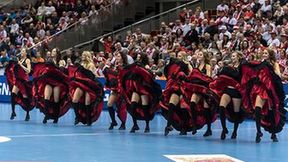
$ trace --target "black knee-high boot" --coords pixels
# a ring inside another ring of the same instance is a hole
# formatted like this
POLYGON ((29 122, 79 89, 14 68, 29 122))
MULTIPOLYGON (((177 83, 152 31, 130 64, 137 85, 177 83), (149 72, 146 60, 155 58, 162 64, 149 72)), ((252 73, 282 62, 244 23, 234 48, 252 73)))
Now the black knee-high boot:
POLYGON ((115 127, 113 126, 117 126, 117 123, 115 117, 115 111, 113 107, 113 106, 109 107, 108 106, 108 111, 111 119, 112 121, 110 125, 109 130, 111 130, 115 127))
POLYGON ((44 115, 45 115, 43 120, 43 124, 46 124, 48 119, 50 119, 48 117, 49 113, 48 115, 49 111, 50 106, 51 108, 51 104, 50 100, 44 100, 44 107, 43 111, 44 115))
POLYGON ((259 143, 261 140, 262 135, 263 137, 263 133, 261 131, 261 107, 256 107, 255 110, 255 115, 256 127, 257 131, 256 136, 256 140, 255 138, 256 143, 259 143))
POLYGON ((222 127, 221 139, 224 140, 226 138, 226 134, 228 134, 228 131, 226 125, 226 120, 225 111, 225 107, 224 106, 220 106, 219 110, 220 118, 221 123, 222 127))
POLYGON ((233 112, 235 113, 235 117, 234 128, 233 132, 231 136, 231 139, 236 139, 237 135, 237 131, 239 126, 240 120, 240 113, 238 112, 233 112))
MULTIPOLYGON (((30 106, 29 99, 27 98, 23 98, 23 102, 25 105, 27 109, 29 109, 29 104, 30 106)), ((29 121, 30 119, 29 111, 27 110, 26 113, 25 121, 29 121)))
MULTIPOLYGON (((273 128, 275 128, 276 124, 275 122, 275 118, 274 111, 273 110, 269 110, 268 113, 268 114, 271 118, 271 123, 273 128)), ((271 140, 272 138, 273 142, 278 142, 278 139, 276 133, 272 133, 271 136, 271 140)))
POLYGON ((181 128, 180 135, 187 135, 187 128, 189 120, 189 115, 186 109, 185 108, 181 108, 182 120, 183 120, 181 128))
POLYGON ((60 103, 58 102, 59 103, 54 103, 54 119, 53 123, 58 123, 59 116, 60 112, 60 103))
POLYGON ((149 133, 150 131, 149 123, 150 119, 150 106, 148 105, 142 105, 143 110, 144 110, 146 125, 144 132, 145 133, 149 133))
POLYGON ((190 104, 190 108, 192 116, 192 122, 193 124, 192 129, 192 133, 194 136, 197 132, 197 128, 196 126, 197 120, 197 115, 196 108, 197 104, 195 102, 191 102, 190 104))
POLYGON ((16 101, 16 96, 18 96, 14 93, 11 93, 11 104, 12 112, 10 118, 10 120, 13 120, 16 116, 15 107, 16 103, 15 99, 16 101))
POLYGON ((136 102, 132 102, 130 105, 131 114, 133 121, 133 126, 130 131, 130 133, 134 133, 137 131, 135 130, 139 130, 139 125, 138 127, 136 116, 136 109, 138 105, 138 103, 136 102))
POLYGON ((72 106, 74 110, 75 118, 74 125, 80 124, 79 123, 79 115, 78 111, 80 107, 80 104, 78 103, 72 103, 72 106))
POLYGON ((210 108, 204 108, 205 120, 206 118, 207 125, 207 129, 205 133, 203 135, 204 137, 211 136, 212 135, 211 124, 212 120, 212 116, 210 108))
POLYGON ((167 126, 166 126, 164 135, 166 136, 170 133, 169 132, 173 130, 172 126, 172 122, 173 112, 176 110, 177 106, 172 103, 170 103, 169 106, 168 114, 167 119, 168 117, 167 122, 167 126))
POLYGON ((86 105, 85 108, 86 112, 86 116, 87 126, 91 126, 92 124, 92 112, 93 108, 91 103, 90 105, 86 105))

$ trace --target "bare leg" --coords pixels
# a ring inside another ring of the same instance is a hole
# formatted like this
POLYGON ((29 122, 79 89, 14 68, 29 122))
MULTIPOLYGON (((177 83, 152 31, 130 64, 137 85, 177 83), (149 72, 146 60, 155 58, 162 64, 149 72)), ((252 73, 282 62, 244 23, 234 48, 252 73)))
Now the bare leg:
POLYGON ((90 93, 85 92, 85 101, 86 111, 86 115, 87 125, 90 126, 92 125, 92 115, 93 105, 91 105, 91 98, 89 94, 90 93))

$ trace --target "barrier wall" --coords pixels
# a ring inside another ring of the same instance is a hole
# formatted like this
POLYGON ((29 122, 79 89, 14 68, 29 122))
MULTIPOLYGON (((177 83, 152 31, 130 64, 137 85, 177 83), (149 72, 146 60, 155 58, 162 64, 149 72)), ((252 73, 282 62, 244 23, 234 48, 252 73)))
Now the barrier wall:
MULTIPOLYGON (((0 75, 0 103, 9 103, 10 101, 10 94, 9 87, 6 80, 6 77, 0 75)), ((286 94, 285 105, 286 108, 288 108, 288 84, 284 84, 284 90, 286 94)), ((105 104, 104 109, 105 109, 107 104, 108 98, 110 92, 106 90, 105 91, 105 96, 104 100, 105 104)), ((162 80, 157 80, 157 81, 161 86, 162 89, 164 89, 166 84, 166 81, 162 80)), ((103 78, 99 78, 100 82, 104 85, 105 83, 105 79, 103 78)))

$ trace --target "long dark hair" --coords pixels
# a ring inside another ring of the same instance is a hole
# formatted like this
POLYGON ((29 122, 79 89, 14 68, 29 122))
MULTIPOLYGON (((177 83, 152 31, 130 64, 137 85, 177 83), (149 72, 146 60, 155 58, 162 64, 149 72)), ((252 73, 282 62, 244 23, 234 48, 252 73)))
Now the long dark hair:
POLYGON ((139 53, 141 57, 140 58, 139 62, 143 65, 145 65, 143 66, 149 65, 149 61, 148 57, 146 53, 140 52, 142 53, 139 53))
POLYGON ((123 61, 123 66, 129 65, 128 64, 128 59, 127 54, 121 51, 118 53, 120 54, 123 61))

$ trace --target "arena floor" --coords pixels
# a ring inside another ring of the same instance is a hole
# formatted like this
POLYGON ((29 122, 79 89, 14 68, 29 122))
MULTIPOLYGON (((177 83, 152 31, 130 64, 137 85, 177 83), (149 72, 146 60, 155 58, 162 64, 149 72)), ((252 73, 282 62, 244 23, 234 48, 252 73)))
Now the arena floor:
POLYGON ((46 125, 42 124, 43 116, 35 109, 31 114, 31 122, 24 122, 25 113, 17 107, 17 118, 13 121, 9 121, 10 113, 10 104, 0 104, 0 161, 7 161, 72 162, 112 162, 116 161, 135 162, 168 162, 172 160, 163 155, 187 155, 210 154, 224 154, 237 159, 244 161, 254 162, 287 161, 288 132, 286 128, 279 136, 279 142, 275 143, 271 142, 270 135, 265 132, 260 144, 254 143, 255 135, 255 125, 253 121, 247 121, 240 125, 237 140, 230 140, 233 125, 227 122, 230 133, 225 141, 220 141, 221 126, 219 121, 213 124, 213 135, 207 138, 201 137, 205 130, 198 131, 198 135, 192 136, 190 133, 186 136, 179 136, 177 131, 173 131, 168 137, 164 137, 163 132, 166 122, 161 115, 157 115, 151 124, 151 134, 143 134, 144 122, 139 123, 141 130, 135 134, 128 133, 132 124, 129 116, 126 131, 108 130, 110 120, 107 111, 102 112, 101 117, 92 127, 81 126, 73 126, 74 118, 73 111, 68 111, 70 112, 60 119, 58 124, 52 124, 51 122, 46 125))

